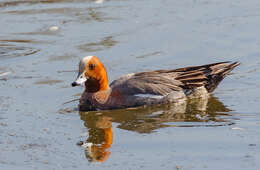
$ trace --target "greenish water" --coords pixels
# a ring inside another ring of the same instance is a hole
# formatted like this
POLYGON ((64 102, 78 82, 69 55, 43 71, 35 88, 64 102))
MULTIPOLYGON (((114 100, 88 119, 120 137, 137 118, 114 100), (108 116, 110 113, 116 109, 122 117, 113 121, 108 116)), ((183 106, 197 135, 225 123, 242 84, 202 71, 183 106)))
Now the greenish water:
POLYGON ((0 170, 19 169, 128 169, 211 169, 259 169, 260 153, 260 73, 260 29, 260 1, 254 0, 248 1, 238 0, 234 1, 214 0, 137 0, 112 0, 103 2, 91 0, 1 0, 0 5, 0 170), (110 81, 127 73, 158 69, 166 69, 224 61, 238 61, 242 64, 221 83, 208 101, 191 101, 187 104, 179 105, 167 105, 155 107, 96 112, 79 112, 77 108, 78 101, 68 102, 79 98, 84 88, 71 88, 70 83, 75 80, 78 61, 85 55, 97 55, 107 68, 110 81), (83 144, 85 148, 76 144, 83 144))

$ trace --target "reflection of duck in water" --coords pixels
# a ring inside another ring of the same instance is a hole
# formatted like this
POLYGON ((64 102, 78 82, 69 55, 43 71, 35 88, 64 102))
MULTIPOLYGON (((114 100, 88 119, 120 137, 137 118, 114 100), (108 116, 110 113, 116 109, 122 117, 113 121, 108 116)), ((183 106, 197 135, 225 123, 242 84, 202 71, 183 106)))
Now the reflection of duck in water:
POLYGON ((112 125, 111 118, 106 116, 99 116, 92 114, 93 115, 88 115, 87 119, 85 119, 85 115, 81 115, 82 120, 88 120, 86 121, 85 121, 85 125, 88 129, 89 134, 89 138, 84 142, 80 142, 80 146, 81 144, 85 149, 85 154, 87 159, 92 162, 102 162, 106 160, 109 157, 110 153, 110 148, 112 144, 113 138, 112 125))
POLYGON ((99 59, 94 56, 87 56, 80 60, 78 77, 76 81, 72 83, 72 86, 76 86, 85 83, 85 91, 82 95, 80 101, 80 110, 101 110, 118 109, 148 105, 171 103, 179 102, 188 98, 195 98, 208 96, 209 93, 213 92, 219 83, 223 80, 225 76, 237 66, 240 65, 236 62, 232 63, 226 62, 217 63, 206 65, 182 68, 173 70, 161 70, 129 74, 114 81, 109 85, 106 69, 99 59))
POLYGON ((103 162, 110 156, 110 148, 113 139, 112 122, 116 122, 120 125, 116 126, 121 129, 133 131, 140 133, 150 133, 156 129, 168 127, 180 127, 209 126, 223 126, 233 124, 228 119, 229 114, 224 112, 229 112, 230 110, 225 107, 220 101, 214 97, 210 97, 209 100, 201 100, 196 99, 181 103, 174 103, 170 105, 164 105, 153 107, 141 107, 133 109, 129 109, 97 112, 80 112, 80 118, 84 121, 84 125, 88 128, 89 136, 86 141, 81 143, 85 150, 86 157, 90 162, 96 161, 103 162))

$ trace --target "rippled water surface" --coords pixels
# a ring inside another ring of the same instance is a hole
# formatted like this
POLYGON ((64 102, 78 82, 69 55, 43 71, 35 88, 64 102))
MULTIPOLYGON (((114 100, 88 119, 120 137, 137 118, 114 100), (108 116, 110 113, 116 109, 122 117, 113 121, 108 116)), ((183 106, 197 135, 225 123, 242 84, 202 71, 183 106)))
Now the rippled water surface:
POLYGON ((0 0, 0 169, 7 170, 54 169, 201 169, 217 170, 222 169, 260 169, 260 40, 260 1, 256 0, 245 1, 241 0, 228 1, 220 0, 95 0, 0 0), (228 60, 241 62, 240 66, 221 83, 208 101, 190 101, 184 104, 99 112, 78 112, 77 103, 83 88, 71 88, 70 84, 75 79, 77 67, 80 58, 87 55, 96 55, 101 59, 107 68, 110 81, 124 74, 146 70, 174 68, 228 60))

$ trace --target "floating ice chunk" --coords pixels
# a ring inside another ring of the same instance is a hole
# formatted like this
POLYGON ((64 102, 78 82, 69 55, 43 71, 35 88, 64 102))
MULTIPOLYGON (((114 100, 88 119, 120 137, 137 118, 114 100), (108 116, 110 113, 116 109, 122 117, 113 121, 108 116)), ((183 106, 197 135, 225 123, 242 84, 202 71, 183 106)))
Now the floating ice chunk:
POLYGON ((96 4, 100 4, 104 3, 104 0, 96 0, 95 2, 96 4))
POLYGON ((243 128, 237 127, 234 127, 230 129, 234 130, 245 130, 243 128))
POLYGON ((2 72, 4 73, 0 73, 0 76, 5 76, 11 73, 12 72, 2 72))
POLYGON ((51 31, 56 31, 60 28, 57 26, 52 26, 48 29, 51 31))

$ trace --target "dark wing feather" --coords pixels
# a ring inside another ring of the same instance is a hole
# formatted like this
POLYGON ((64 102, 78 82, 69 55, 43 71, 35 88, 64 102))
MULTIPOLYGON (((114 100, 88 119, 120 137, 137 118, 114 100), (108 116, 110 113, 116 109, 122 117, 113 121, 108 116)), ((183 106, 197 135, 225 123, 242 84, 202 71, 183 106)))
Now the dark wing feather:
POLYGON ((177 80, 181 81, 184 85, 183 84, 182 88, 187 89, 191 89, 195 87, 197 87, 204 86, 207 90, 209 92, 213 92, 220 82, 225 78, 228 73, 232 71, 235 67, 239 65, 238 61, 233 63, 227 62, 219 62, 221 63, 216 63, 212 64, 199 66, 176 69, 175 72, 179 72, 180 73, 176 79, 177 80))
POLYGON ((146 94, 165 95, 173 91, 179 91, 191 89, 198 87, 204 86, 208 91, 208 92, 212 92, 217 86, 224 77, 240 63, 236 62, 232 63, 228 62, 221 62, 217 63, 199 66, 189 67, 172 70, 159 70, 155 71, 147 72, 136 73, 131 75, 127 75, 119 79, 112 82, 110 86, 115 90, 119 90, 123 94, 129 95, 140 94, 146 94))
POLYGON ((154 71, 152 72, 147 72, 137 73, 130 76, 126 76, 122 77, 117 80, 113 81, 110 86, 115 90, 119 90, 121 94, 129 95, 140 94, 148 94, 161 95, 165 95, 173 91, 180 91, 182 90, 180 86, 183 84, 178 80, 173 79, 175 76, 160 72, 161 71, 154 71))

